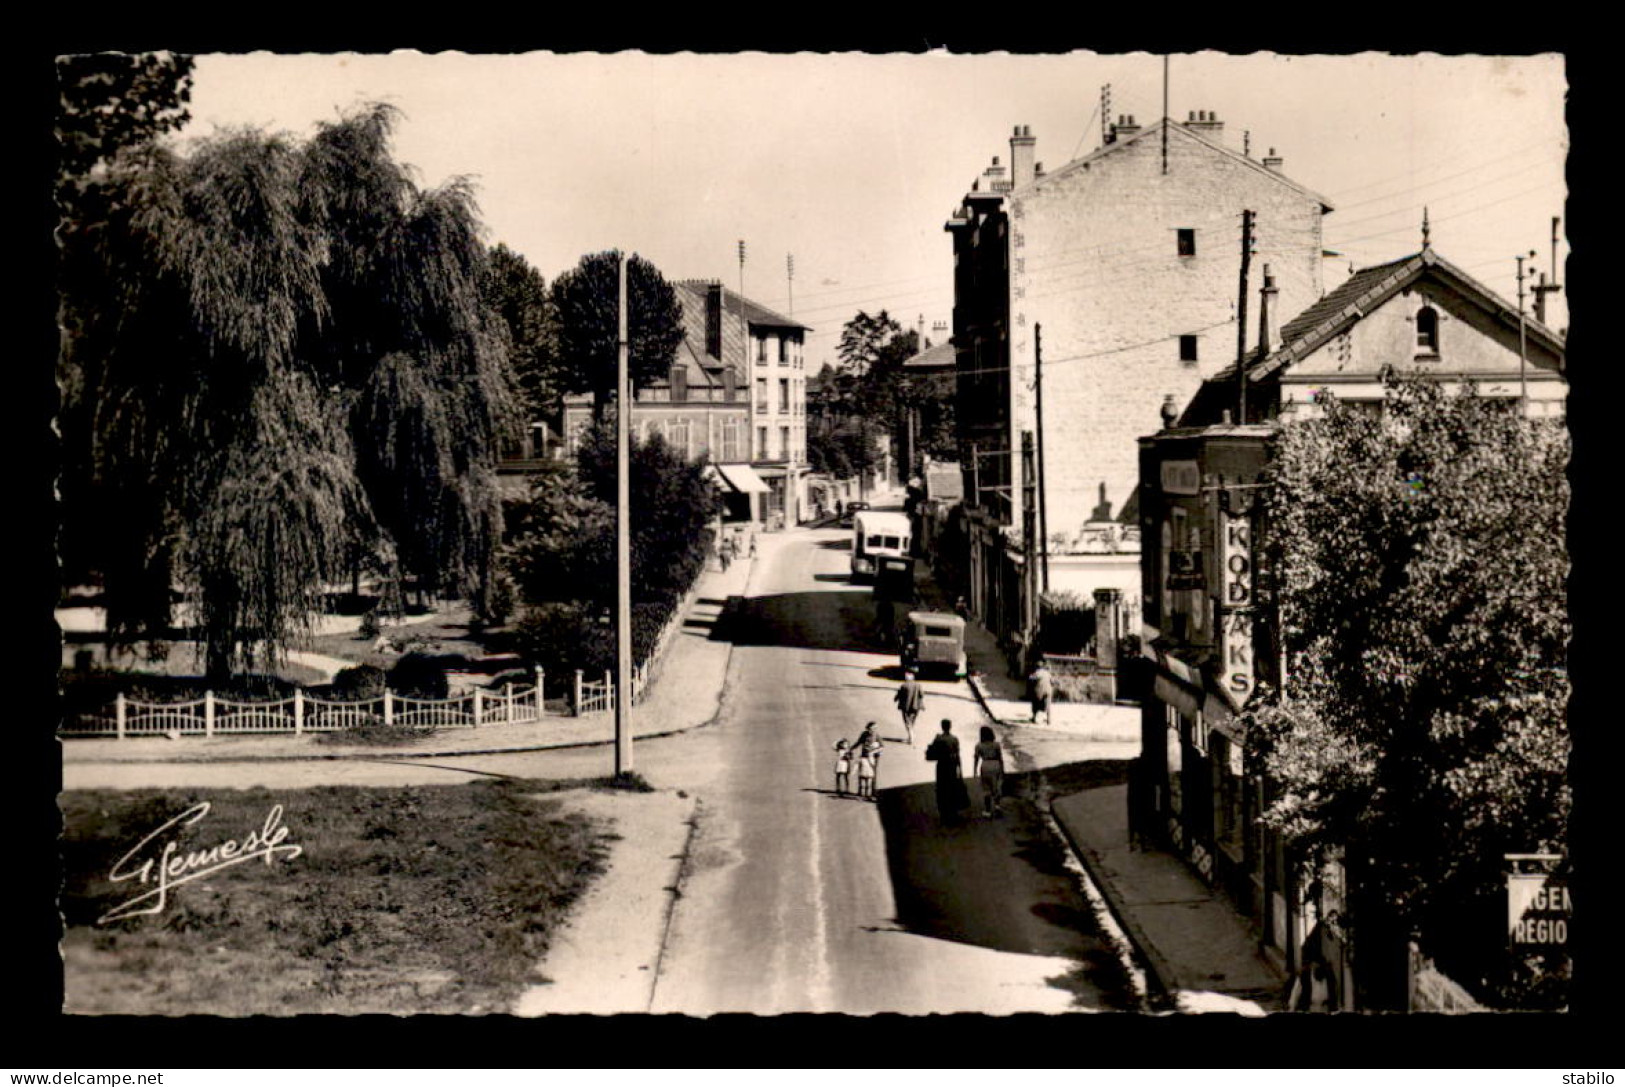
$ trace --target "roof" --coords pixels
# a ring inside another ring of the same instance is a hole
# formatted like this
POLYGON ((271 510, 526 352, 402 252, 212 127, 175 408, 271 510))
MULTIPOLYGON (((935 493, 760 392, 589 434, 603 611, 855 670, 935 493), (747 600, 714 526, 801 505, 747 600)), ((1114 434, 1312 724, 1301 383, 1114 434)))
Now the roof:
MULTIPOLYGON (((1516 308, 1426 246, 1419 253, 1361 270, 1281 327, 1281 344, 1262 358, 1254 357, 1248 364, 1248 381, 1264 379, 1305 357, 1424 276, 1432 274, 1515 326, 1519 318, 1516 308)), ((1523 319, 1528 335, 1562 357, 1565 343, 1555 333, 1526 313, 1523 319)), ((1236 367, 1233 363, 1209 379, 1215 381, 1235 380, 1236 367)))
MULTIPOLYGON (((798 329, 811 332, 811 326, 804 325, 748 298, 743 298, 743 311, 749 324, 767 327, 798 329)), ((698 280, 680 280, 673 283, 674 288, 679 288, 696 295, 701 306, 701 326, 703 343, 703 304, 708 289, 716 281, 698 280)), ((722 286, 723 310, 727 315, 737 318, 741 310, 741 295, 722 286)))
POLYGON ((902 365, 907 369, 951 369, 955 366, 956 350, 951 340, 940 344, 933 345, 905 360, 902 365))
POLYGON ((1333 205, 1324 197, 1254 159, 1193 131, 1182 123, 1165 118, 1147 126, 1136 133, 1105 144, 1081 158, 1075 159, 1057 169, 1036 177, 1032 184, 1042 185, 1045 181, 1067 175, 1115 154, 1130 145, 1159 133, 1166 126, 1170 131, 1228 157, 1317 202, 1325 212, 1334 211, 1333 205))

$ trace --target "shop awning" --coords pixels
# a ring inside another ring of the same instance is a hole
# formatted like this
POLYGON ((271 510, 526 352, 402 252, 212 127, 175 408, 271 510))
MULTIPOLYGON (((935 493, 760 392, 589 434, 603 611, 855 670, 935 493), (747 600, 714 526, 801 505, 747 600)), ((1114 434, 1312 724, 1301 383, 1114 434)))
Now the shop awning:
POLYGON ((715 469, 735 491, 747 494, 762 494, 769 493, 770 488, 749 465, 715 465, 715 469))

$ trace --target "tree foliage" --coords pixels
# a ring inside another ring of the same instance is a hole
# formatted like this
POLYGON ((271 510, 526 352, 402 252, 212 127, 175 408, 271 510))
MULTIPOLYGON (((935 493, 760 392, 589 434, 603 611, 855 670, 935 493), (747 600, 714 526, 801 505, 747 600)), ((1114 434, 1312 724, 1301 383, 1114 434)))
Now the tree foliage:
POLYGON ((127 639, 168 625, 172 585, 187 590, 213 675, 279 653, 309 624, 327 584, 344 575, 352 548, 370 554, 380 567, 471 596, 477 608, 488 589, 500 524, 493 460, 498 435, 511 425, 500 338, 492 332, 478 288, 485 254, 470 188, 461 180, 421 191, 388 152, 394 111, 379 105, 322 126, 306 143, 246 130, 213 137, 185 155, 151 143, 106 164, 104 220, 83 224, 65 255, 63 364, 64 518, 83 532, 85 572, 101 574, 113 636, 127 639))
MULTIPOLYGON (((558 347, 561 379, 566 393, 592 393, 599 418, 613 398, 619 343, 619 251, 608 251, 583 257, 576 267, 557 277, 551 291, 558 322, 558 347)), ((674 290, 652 263, 634 253, 627 261, 629 372, 634 388, 667 376, 683 337, 681 307, 674 290)))
POLYGON ((481 280, 481 294, 486 305, 501 319, 499 329, 506 333, 508 362, 525 422, 556 418, 565 380, 560 368, 558 319, 553 300, 542 275, 521 256, 500 243, 489 251, 487 265, 481 280))
POLYGON ((1515 409, 1472 394, 1448 395, 1432 382, 1394 381, 1380 415, 1330 401, 1323 417, 1282 428, 1266 500, 1270 600, 1278 610, 1285 683, 1254 715, 1280 797, 1266 815, 1304 855, 1314 859, 1346 846, 1370 908, 1396 919, 1443 962, 1504 943, 1503 855, 1563 850, 1569 809, 1566 653, 1570 631, 1565 595, 1568 434, 1558 423, 1524 420, 1515 409))

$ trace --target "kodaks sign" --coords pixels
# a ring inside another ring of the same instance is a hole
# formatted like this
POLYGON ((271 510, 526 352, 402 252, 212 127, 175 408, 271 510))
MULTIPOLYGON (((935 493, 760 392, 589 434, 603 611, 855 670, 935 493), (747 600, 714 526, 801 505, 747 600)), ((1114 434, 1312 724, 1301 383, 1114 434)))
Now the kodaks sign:
POLYGON ((1252 692, 1254 682, 1253 635, 1253 562, 1250 520, 1246 515, 1227 515, 1220 518, 1221 543, 1220 554, 1220 649, 1226 688, 1240 702, 1252 692))

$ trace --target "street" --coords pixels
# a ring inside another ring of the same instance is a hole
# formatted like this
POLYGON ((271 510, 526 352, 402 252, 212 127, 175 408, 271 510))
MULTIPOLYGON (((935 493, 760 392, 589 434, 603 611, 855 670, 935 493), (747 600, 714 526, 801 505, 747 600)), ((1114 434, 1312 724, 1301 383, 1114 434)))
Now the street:
MULTIPOLYGON (((925 681, 926 704, 909 747, 892 700, 900 678, 897 658, 873 642, 870 590, 848 580, 848 530, 800 529, 765 543, 735 619, 711 635, 734 642, 720 718, 712 726, 636 744, 634 768, 660 790, 682 790, 698 798, 698 821, 648 1010, 702 1015, 719 1012, 997 1013, 1132 1009, 1136 1006, 1127 980, 1054 840, 1031 805, 1007 799, 1005 818, 940 826, 925 745, 948 717, 967 757, 986 718, 965 682, 925 681), (853 738, 872 719, 885 742, 874 803, 834 794, 834 742, 853 738)), ((611 749, 598 747, 436 759, 273 760, 245 763, 70 764, 66 787, 389 785, 450 783, 485 774, 546 778, 586 777, 611 772, 611 749)), ((972 807, 980 808, 979 784, 971 782, 972 807)))
POLYGON ((1130 1006, 1115 960, 1094 928, 1089 909, 1031 811, 1012 803, 1010 817, 940 827, 924 746, 946 716, 968 753, 984 717, 965 683, 930 682, 914 746, 907 746, 892 698, 900 677, 895 656, 853 649, 867 644, 873 615, 867 588, 847 583, 848 533, 838 530, 803 531, 764 551, 746 606, 729 636, 736 638, 727 699, 719 725, 669 742, 689 757, 665 767, 652 750, 638 765, 657 784, 691 784, 702 796, 701 821, 651 1010, 697 1014, 716 1012, 1046 1012, 1130 1006), (833 743, 854 738, 868 720, 878 721, 885 742, 876 804, 834 794, 833 743))

